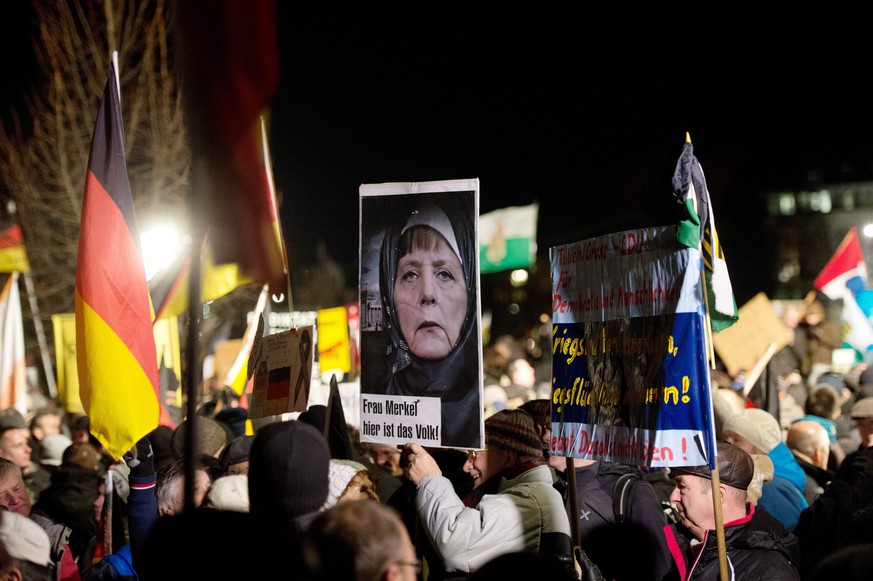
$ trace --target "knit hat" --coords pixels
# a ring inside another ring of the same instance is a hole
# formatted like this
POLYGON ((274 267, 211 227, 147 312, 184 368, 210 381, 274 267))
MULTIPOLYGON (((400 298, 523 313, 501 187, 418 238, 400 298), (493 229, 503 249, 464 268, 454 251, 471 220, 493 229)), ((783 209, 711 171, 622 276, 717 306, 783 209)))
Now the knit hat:
POLYGON ((851 418, 854 420, 873 419, 873 398, 868 397, 857 401, 853 405, 851 411, 851 418))
POLYGON ((172 428, 166 425, 160 425, 147 434, 154 453, 155 470, 159 470, 163 467, 172 463, 174 459, 171 443, 172 437, 174 432, 172 428))
POLYGON ((245 475, 229 475, 220 477, 212 483, 204 501, 205 506, 219 510, 249 513, 248 477, 245 475))
POLYGON ((283 421, 267 425, 260 429, 253 440, 249 458, 250 464, 248 477, 251 514, 271 520, 290 519, 318 511, 328 496, 328 473, 330 454, 328 446, 321 434, 313 426, 297 421, 283 421))
MULTIPOLYGON (((717 442, 719 479, 721 483, 741 490, 747 490, 752 481, 755 471, 755 463, 750 454, 726 442, 721 441, 717 442)), ((711 479, 711 473, 708 465, 680 467, 671 467, 671 473, 676 475, 687 474, 711 479)))
POLYGON ((43 439, 40 445, 41 449, 40 463, 45 465, 56 466, 61 466, 64 451, 72 444, 72 440, 64 434, 55 434, 47 436, 43 439))
POLYGON ((249 456, 254 436, 244 435, 235 438, 223 449, 219 457, 219 461, 222 470, 225 474, 231 465, 237 464, 249 460, 249 456))
POLYGON ((50 540, 44 529, 30 519, 20 514, 4 510, 0 512, 0 541, 5 547, 10 556, 16 559, 29 562, 44 567, 51 564, 50 555, 50 540))
POLYGON ((335 505, 340 497, 346 489, 353 478, 360 472, 368 472, 367 468, 361 463, 349 460, 345 460, 331 459, 329 469, 329 489, 327 499, 324 504, 324 508, 329 508, 335 505))
POLYGON ((16 408, 9 408, 0 410, 0 432, 10 429, 27 429, 27 425, 23 415, 16 408))
POLYGON ((529 413, 519 409, 500 411, 489 417, 485 422, 485 441, 487 445, 515 452, 522 456, 534 457, 538 458, 542 457, 542 443, 536 432, 533 419, 529 413))
POLYGON ((215 414, 215 420, 224 425, 231 431, 233 437, 239 437, 245 435, 246 431, 246 424, 248 417, 248 409, 241 407, 228 407, 221 410, 215 414))
POLYGON ((744 410, 728 418, 723 425, 723 433, 730 431, 735 433, 747 440, 764 453, 770 453, 782 440, 782 431, 778 421, 774 416, 762 409, 753 408, 744 410))

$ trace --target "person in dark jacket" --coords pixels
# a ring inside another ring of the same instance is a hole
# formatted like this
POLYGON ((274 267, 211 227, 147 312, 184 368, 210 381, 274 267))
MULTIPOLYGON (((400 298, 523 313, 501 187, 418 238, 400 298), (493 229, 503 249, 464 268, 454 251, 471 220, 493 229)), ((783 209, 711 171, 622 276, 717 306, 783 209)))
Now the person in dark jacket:
MULTIPOLYGON (((754 461, 748 453, 725 442, 718 442, 719 493, 721 497, 728 575, 737 581, 797 581, 799 577, 795 564, 799 561, 798 541, 794 535, 786 532, 781 524, 761 507, 753 505, 746 500, 746 492, 754 474, 754 461)), ((671 499, 677 506, 681 519, 679 524, 666 526, 664 530, 680 578, 684 580, 717 580, 719 576, 719 564, 713 503, 713 488, 709 466, 672 468, 677 485, 671 499)))
MULTIPOLYGON (((652 485, 646 481, 636 466, 582 459, 574 459, 578 515, 571 514, 571 505, 565 489, 565 507, 572 526, 578 526, 580 546, 608 579, 660 580, 666 578, 672 567, 672 560, 662 532, 667 520, 652 485), (617 485, 624 474, 630 474, 631 481, 626 485, 632 487, 625 497, 627 507, 617 507, 613 501, 622 494, 617 485), (633 544, 640 559, 627 559, 626 552, 628 544, 633 544)), ((566 457, 552 456, 549 461, 561 479, 566 480, 566 457)))
POLYGON ((856 454, 848 456, 830 484, 809 508, 803 512, 796 533, 799 539, 802 553, 801 571, 805 578, 828 556, 850 546, 873 543, 873 448, 868 448, 856 454))

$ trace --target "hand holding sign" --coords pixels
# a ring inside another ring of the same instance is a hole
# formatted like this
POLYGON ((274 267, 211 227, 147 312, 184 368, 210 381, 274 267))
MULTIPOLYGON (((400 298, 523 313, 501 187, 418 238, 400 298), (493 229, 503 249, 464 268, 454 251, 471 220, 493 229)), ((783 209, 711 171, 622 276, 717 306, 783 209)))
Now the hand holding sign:
POLYGON ((404 453, 409 455, 407 457, 409 479, 416 485, 427 475, 434 473, 442 475, 440 468, 434 459, 420 444, 414 443, 410 443, 405 446, 404 453))

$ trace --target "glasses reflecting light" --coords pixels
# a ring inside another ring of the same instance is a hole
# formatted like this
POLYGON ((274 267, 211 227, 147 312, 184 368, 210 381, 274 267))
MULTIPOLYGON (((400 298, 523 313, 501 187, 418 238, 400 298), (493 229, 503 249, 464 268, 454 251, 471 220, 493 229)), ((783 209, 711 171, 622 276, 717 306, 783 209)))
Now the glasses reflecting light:
POLYGON ((486 450, 468 450, 467 453, 467 460, 470 462, 476 461, 475 460, 478 455, 482 455, 486 453, 488 451, 486 450))

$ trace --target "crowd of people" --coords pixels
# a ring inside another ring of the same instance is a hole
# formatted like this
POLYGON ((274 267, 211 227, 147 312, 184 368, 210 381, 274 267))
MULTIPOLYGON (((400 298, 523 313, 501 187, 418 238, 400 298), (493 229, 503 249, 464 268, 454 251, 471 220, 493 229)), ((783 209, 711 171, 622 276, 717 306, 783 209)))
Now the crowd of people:
POLYGON ((513 373, 524 353, 520 345, 502 337, 486 348, 486 388, 504 393, 485 402, 485 449, 469 450, 361 443, 353 426, 326 425, 332 415, 317 404, 293 420, 275 422, 247 435, 244 410, 207 411, 172 428, 160 425, 116 461, 89 432, 88 419, 47 405, 26 417, 12 408, 0 411, 0 527, 0 576, 28 579, 300 578, 305 579, 491 579, 535 575, 550 579, 717 579, 720 567, 713 497, 720 498, 729 579, 864 579, 873 566, 873 369, 860 364, 849 373, 825 372, 801 390, 780 389, 800 410, 774 414, 745 399, 734 381, 713 381, 718 441, 718 484, 706 465, 657 469, 576 458, 570 480, 568 459, 548 453, 551 430, 550 399, 542 393, 529 359, 523 373, 513 373), (194 493, 189 500, 184 482, 193 457, 194 493), (185 431, 193 425, 195 450, 185 449, 185 431))

